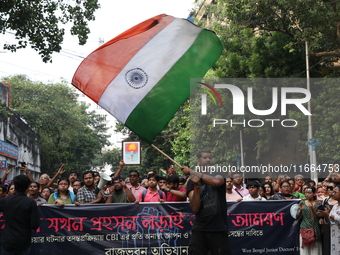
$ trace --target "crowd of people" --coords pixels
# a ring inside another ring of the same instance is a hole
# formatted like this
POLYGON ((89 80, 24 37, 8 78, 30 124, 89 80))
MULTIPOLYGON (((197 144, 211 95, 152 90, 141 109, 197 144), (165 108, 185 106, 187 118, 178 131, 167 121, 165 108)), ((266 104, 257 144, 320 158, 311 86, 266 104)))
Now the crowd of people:
MULTIPOLYGON (((89 170, 82 173, 82 175, 75 171, 71 171, 67 177, 59 177, 65 172, 63 164, 52 178, 46 174, 42 174, 37 182, 33 180, 26 166, 22 166, 21 170, 25 173, 30 181, 29 187, 25 192, 26 196, 34 200, 38 206, 45 204, 52 204, 62 206, 68 204, 123 203, 190 201, 190 206, 198 218, 202 215, 202 204, 207 194, 202 196, 202 188, 207 192, 216 192, 216 197, 224 196, 227 202, 255 201, 300 199, 296 216, 300 220, 300 254, 338 254, 340 247, 338 239, 340 235, 340 174, 333 171, 322 181, 317 183, 312 180, 306 180, 303 175, 297 175, 292 178, 286 175, 280 175, 275 179, 270 176, 265 177, 263 182, 253 179, 245 181, 242 173, 234 173, 223 178, 197 172, 185 167, 181 169, 185 176, 179 176, 172 164, 168 170, 166 176, 160 176, 150 170, 145 178, 141 178, 139 172, 135 170, 129 170, 128 177, 123 178, 121 174, 125 164, 121 161, 117 170, 110 176, 111 180, 101 183, 100 173, 89 170)), ((16 194, 16 188, 13 181, 6 180, 10 171, 9 167, 2 176, 0 187, 0 199, 16 194)), ((212 165, 211 152, 202 152, 198 158, 199 166, 212 165)), ((215 230, 226 224, 220 224, 225 219, 221 218, 216 220, 217 225, 205 226, 205 219, 195 224, 198 228, 215 230)), ((201 232, 196 235, 194 242, 196 247, 205 238, 211 237, 211 233, 207 236, 201 232)), ((225 232, 224 226, 219 231, 219 233, 225 232)), ((223 197, 217 204, 224 201, 223 197)), ((213 241, 220 237, 215 236, 213 241)))
MULTIPOLYGON (((101 178, 99 172, 90 170, 83 172, 81 176, 77 171, 71 171, 67 177, 59 177, 65 172, 63 164, 52 178, 46 174, 41 174, 38 181, 33 180, 26 166, 22 166, 21 169, 31 181, 30 185, 26 192, 27 196, 35 200, 38 206, 45 204, 53 204, 63 206, 66 204, 73 204, 78 205, 83 204, 106 203, 127 203, 132 202, 136 203, 143 202, 166 202, 187 201, 186 189, 184 189, 187 180, 185 176, 180 177, 176 172, 173 166, 169 167, 167 176, 158 176, 155 171, 149 171, 145 178, 140 178, 138 171, 134 170, 129 171, 129 175, 126 179, 121 177, 121 171, 126 164, 121 160, 119 167, 115 173, 111 174, 111 181, 105 181, 103 186, 99 187, 101 178)), ((14 182, 6 179, 12 169, 7 168, 2 178, 0 186, 0 198, 15 194, 15 187, 14 182)))
MULTIPOLYGON (((20 177, 26 177, 29 182, 24 192, 20 191, 20 196, 24 195, 34 201, 36 206, 47 204, 62 206, 69 204, 79 205, 84 204, 107 203, 128 203, 151 202, 172 202, 189 201, 191 209, 195 212, 196 217, 194 222, 192 236, 189 246, 189 254, 202 255, 210 251, 215 255, 231 255, 228 240, 226 213, 226 190, 225 179, 220 176, 212 176, 208 173, 198 173, 186 167, 181 168, 184 176, 178 175, 172 164, 169 168, 166 176, 160 176, 154 171, 149 171, 145 177, 141 179, 139 171, 130 170, 126 179, 120 175, 126 163, 120 160, 118 169, 110 176, 111 180, 102 181, 101 173, 90 170, 86 171, 81 174, 72 170, 67 177, 61 177, 65 172, 63 164, 52 178, 46 174, 41 174, 38 181, 33 180, 25 164, 21 168, 23 173, 20 177)), ((0 211, 4 212, 6 224, 11 215, 5 215, 5 211, 1 209, 1 200, 19 196, 14 180, 10 182, 7 177, 12 169, 7 168, 1 180, 0 189, 0 211)), ((198 164, 203 165, 211 165, 211 152, 200 151, 198 155, 198 164)), ((25 231, 37 229, 26 225, 25 231)), ((25 243, 25 249, 23 254, 28 254, 28 249, 25 243)))
POLYGON ((340 197, 339 193, 340 189, 340 174, 334 169, 330 169, 329 175, 323 180, 317 183, 312 180, 305 179, 303 175, 297 175, 292 178, 286 175, 280 175, 275 179, 267 175, 262 183, 257 180, 252 180, 244 183, 242 174, 235 173, 226 178, 226 200, 239 202, 244 201, 256 201, 277 200, 300 199, 296 217, 300 220, 300 254, 321 254, 325 255, 332 254, 340 254, 340 244, 339 240, 340 232, 340 207, 339 205, 340 197))

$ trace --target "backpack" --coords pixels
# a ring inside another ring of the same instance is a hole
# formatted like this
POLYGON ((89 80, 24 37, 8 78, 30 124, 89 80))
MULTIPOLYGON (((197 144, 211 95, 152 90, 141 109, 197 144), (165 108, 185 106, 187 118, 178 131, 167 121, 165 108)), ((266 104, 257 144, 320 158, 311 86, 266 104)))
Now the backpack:
MULTIPOLYGON (((147 192, 147 189, 146 189, 144 190, 143 190, 142 194, 142 198, 141 202, 144 202, 144 199, 147 192)), ((158 191, 158 192, 160 199, 163 199, 163 195, 162 197, 163 191, 159 190, 158 191)))
MULTIPOLYGON (((73 192, 69 192, 69 193, 71 200, 72 204, 73 204, 75 200, 75 196, 73 192)), ((58 196, 58 192, 55 192, 54 195, 54 200, 56 200, 58 196)))

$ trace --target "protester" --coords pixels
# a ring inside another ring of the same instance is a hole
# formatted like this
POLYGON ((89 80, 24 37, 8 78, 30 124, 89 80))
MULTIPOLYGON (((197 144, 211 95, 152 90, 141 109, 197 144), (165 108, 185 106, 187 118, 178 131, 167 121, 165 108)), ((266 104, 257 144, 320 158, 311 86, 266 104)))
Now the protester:
POLYGON ((11 182, 8 186, 8 192, 7 190, 8 195, 14 195, 15 193, 15 186, 14 182, 11 182))
POLYGON ((262 188, 264 193, 263 197, 266 199, 269 199, 273 194, 274 196, 274 190, 272 186, 271 182, 263 182, 261 185, 262 188))
POLYGON ((4 184, 5 184, 6 179, 7 181, 7 176, 8 176, 12 169, 10 165, 7 165, 7 166, 3 175, 1 178, 1 183, 4 184))
POLYGON ((170 202, 185 201, 187 200, 186 191, 185 189, 181 188, 179 188, 179 176, 176 174, 171 174, 166 180, 166 186, 165 184, 162 188, 161 187, 162 191, 166 192, 166 200, 164 201, 170 202))
POLYGON ((336 185, 340 185, 340 173, 337 171, 339 171, 338 167, 334 166, 333 168, 333 171, 336 171, 331 174, 331 178, 330 180, 334 182, 336 185))
POLYGON ((231 177, 227 177, 226 180, 226 200, 229 201, 241 201, 242 199, 242 198, 238 193, 234 193, 233 190, 233 178, 231 177))
POLYGON ((45 174, 42 174, 39 179, 40 188, 40 192, 41 192, 43 188, 48 187, 49 187, 50 179, 49 175, 45 174))
POLYGON ((278 193, 276 193, 267 200, 276 200, 293 199, 297 199, 293 194, 292 196, 291 187, 291 186, 287 179, 282 181, 280 181, 279 188, 280 188, 280 192, 278 193))
POLYGON ((332 196, 333 194, 332 198, 338 202, 333 206, 331 210, 330 211, 330 207, 326 207, 325 210, 319 210, 318 212, 321 216, 325 218, 326 224, 329 220, 330 226, 330 244, 331 242, 330 250, 330 254, 340 254, 340 245, 339 241, 340 231, 340 204, 339 206, 340 200, 340 185, 338 185, 334 188, 332 196))
POLYGON ((275 182, 275 186, 273 183, 274 193, 276 193, 280 191, 280 185, 281 181, 289 179, 288 177, 287 179, 287 176, 283 174, 279 174, 281 175, 278 175, 278 177, 275 182))
POLYGON ((99 183, 100 179, 100 175, 99 172, 94 171, 93 174, 94 172, 94 186, 97 187, 99 183))
POLYGON ((134 196, 130 190, 126 185, 124 181, 119 177, 115 177, 112 181, 113 181, 113 185, 109 188, 109 193, 107 196, 106 202, 104 203, 122 203, 133 202, 135 201, 135 197, 134 196))
POLYGON ((273 181, 271 176, 266 176, 264 182, 268 182, 272 183, 273 181))
POLYGON ((307 180, 304 184, 305 185, 306 184, 308 186, 312 186, 316 187, 316 185, 315 181, 311 180, 307 180))
POLYGON ((187 189, 186 188, 186 187, 188 179, 184 177, 180 177, 179 182, 179 188, 187 189))
POLYGON ((335 187, 336 187, 336 185, 333 181, 329 181, 327 184, 327 186, 323 189, 324 191, 324 201, 328 204, 333 204, 333 205, 337 202, 333 201, 328 201, 331 199, 332 195, 333 192, 335 187))
POLYGON ((166 179, 173 174, 176 174, 176 168, 175 170, 174 165, 170 165, 168 169, 167 168, 167 172, 166 179))
POLYGON ((64 168, 64 164, 62 164, 54 176, 50 179, 49 180, 47 184, 47 186, 52 188, 53 189, 58 188, 58 184, 55 181, 57 180, 58 176, 62 175, 65 172, 64 168))
POLYGON ((241 173, 233 173, 232 178, 233 176, 233 192, 236 193, 242 198, 250 193, 249 192, 244 186, 243 183, 243 177, 241 173))
MULTIPOLYGON (((327 255, 331 254, 330 251, 331 236, 330 235, 330 225, 328 219, 328 215, 327 217, 323 219, 322 230, 323 235, 322 236, 322 240, 323 244, 322 247, 323 251, 322 255, 327 255)), ((322 203, 324 208, 322 208, 324 211, 326 207, 330 210, 332 209, 334 205, 338 203, 333 197, 333 192, 335 188, 335 183, 331 180, 328 184, 327 189, 326 187, 328 197, 323 199, 322 203)), ((318 187, 321 188, 324 192, 324 187, 318 187)))
POLYGON ((159 176, 156 174, 152 173, 148 175, 148 181, 149 187, 141 193, 140 192, 138 200, 136 200, 136 203, 143 202, 164 202, 166 199, 165 193, 160 190, 157 188, 157 184, 159 180, 159 176))
POLYGON ((50 195, 50 196, 48 200, 48 204, 54 204, 58 205, 63 206, 67 204, 72 204, 79 205, 80 203, 76 201, 76 197, 75 197, 74 193, 69 191, 70 182, 69 181, 66 177, 62 177, 64 178, 59 179, 58 183, 58 187, 56 191, 50 195))
POLYGON ((319 186, 321 187, 317 187, 316 192, 317 196, 317 200, 322 201, 326 200, 329 198, 325 196, 325 192, 326 192, 323 186, 319 186))
MULTIPOLYGON (((69 174, 68 179, 70 183, 69 190, 70 192, 74 192, 74 184, 76 180, 79 180, 79 172, 75 171, 76 170, 71 170, 69 174)), ((77 184, 76 190, 77 190, 81 187, 79 185, 79 188, 77 184)))
POLYGON ((145 187, 144 187, 139 184, 139 172, 135 170, 130 170, 129 173, 130 184, 127 184, 127 186, 131 191, 133 194, 135 198, 135 200, 137 200, 139 199, 139 195, 145 190, 145 187))
POLYGON ((307 185, 305 183, 302 187, 301 193, 304 194, 306 188, 310 186, 307 185))
POLYGON ((300 226, 300 255, 311 255, 316 254, 314 255, 322 254, 321 232, 320 230, 319 221, 320 217, 317 212, 318 208, 322 203, 316 200, 316 191, 315 187, 309 187, 305 189, 306 200, 302 200, 299 204, 299 209, 297 212, 297 217, 302 219, 300 226), (311 235, 314 238, 310 238, 311 235))
POLYGON ((334 182, 330 181, 326 189, 327 194, 327 198, 325 195, 325 198, 323 202, 323 203, 325 206, 329 205, 331 209, 332 207, 332 206, 336 204, 337 202, 333 197, 333 192, 336 186, 334 182))
POLYGON ((78 191, 83 185, 82 181, 78 179, 77 179, 73 182, 73 186, 72 189, 74 194, 76 195, 78 191))
POLYGON ((2 199, 2 198, 7 196, 7 189, 5 185, 4 184, 0 184, 0 199, 2 199))
POLYGON ((52 193, 52 189, 51 191, 50 187, 45 187, 45 189, 44 187, 40 193, 41 197, 47 201, 48 201, 49 198, 52 193))
POLYGON ((263 197, 259 195, 259 191, 260 185, 257 181, 250 181, 247 185, 247 190, 248 188, 249 194, 245 196, 244 196, 242 201, 265 201, 267 200, 263 197))
POLYGON ((29 186, 29 197, 36 201, 37 205, 40 206, 47 203, 47 201, 40 196, 39 192, 40 186, 38 182, 32 182, 29 186))
POLYGON ((94 180, 94 172, 90 170, 83 172, 83 176, 84 186, 79 189, 77 193, 77 201, 81 204, 90 204, 99 203, 101 200, 101 198, 98 198, 99 188, 95 187, 94 180))
POLYGON ((148 188, 148 180, 146 176, 145 179, 144 177, 140 185, 146 189, 148 188))
POLYGON ((303 187, 299 187, 298 191, 297 189, 296 191, 296 184, 295 179, 288 179, 288 181, 291 187, 291 191, 292 195, 293 195, 297 198, 302 199, 306 199, 305 195, 304 194, 299 192, 302 188, 303 187))
POLYGON ((305 183, 303 175, 297 174, 299 175, 297 175, 294 177, 295 181, 295 191, 296 191, 300 192, 302 188, 302 187, 304 184, 305 183))
POLYGON ((187 167, 180 168, 186 175, 191 175, 187 185, 187 192, 190 202, 190 206, 195 215, 195 219, 192 228, 192 232, 189 247, 189 255, 206 255, 210 251, 212 255, 230 255, 231 253, 228 239, 226 213, 227 215, 226 204, 226 188, 225 179, 220 175, 214 175, 217 173, 210 173, 209 168, 212 164, 212 154, 210 150, 204 149, 197 153, 197 163, 200 168, 198 172, 197 172, 187 167))
POLYGON ((261 186, 260 185, 259 190, 258 192, 261 197, 265 198, 264 190, 263 190, 261 186))
POLYGON ((4 219, 6 223, 1 235, 1 255, 13 254, 28 255, 30 254, 31 237, 31 231, 39 228, 39 216, 36 202, 32 199, 26 196, 25 192, 28 188, 31 181, 26 175, 18 175, 13 178, 16 191, 15 195, 8 196, 0 200, 0 210, 4 215, 4 219))
POLYGON ((161 190, 166 187, 167 182, 166 184, 166 178, 163 176, 159 176, 159 180, 157 184, 159 189, 161 189, 161 190))

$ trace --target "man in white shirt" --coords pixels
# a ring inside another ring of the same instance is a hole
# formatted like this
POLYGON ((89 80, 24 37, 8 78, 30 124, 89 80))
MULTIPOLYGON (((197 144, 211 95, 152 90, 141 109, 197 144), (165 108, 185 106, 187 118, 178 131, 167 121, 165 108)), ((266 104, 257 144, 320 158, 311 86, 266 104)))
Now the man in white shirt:
POLYGON ((247 188, 249 192, 249 194, 243 197, 243 201, 265 201, 266 199, 260 196, 259 193, 260 184, 256 181, 251 181, 247 184, 247 188))

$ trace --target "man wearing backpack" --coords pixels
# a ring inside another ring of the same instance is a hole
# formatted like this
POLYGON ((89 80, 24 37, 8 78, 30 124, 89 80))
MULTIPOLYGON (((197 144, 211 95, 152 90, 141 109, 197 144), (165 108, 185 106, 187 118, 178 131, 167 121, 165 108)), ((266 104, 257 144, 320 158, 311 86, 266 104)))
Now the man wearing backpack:
POLYGON ((161 191, 157 188, 157 184, 159 180, 159 176, 156 174, 152 174, 148 175, 148 181, 149 187, 141 193, 140 194, 137 202, 135 203, 142 202, 164 202, 166 198, 165 193, 161 191))

